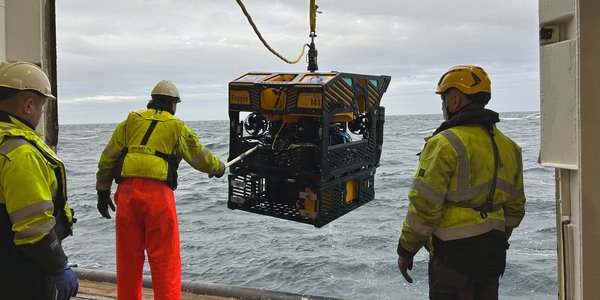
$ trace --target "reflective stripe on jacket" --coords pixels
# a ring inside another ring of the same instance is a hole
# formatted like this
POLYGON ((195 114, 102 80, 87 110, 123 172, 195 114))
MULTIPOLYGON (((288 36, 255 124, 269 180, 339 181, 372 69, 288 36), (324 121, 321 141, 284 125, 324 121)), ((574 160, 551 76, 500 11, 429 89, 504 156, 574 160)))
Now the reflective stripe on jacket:
MULTIPOLYGON (((71 227, 73 222, 72 213, 66 201, 66 181, 64 165, 56 155, 40 138, 41 134, 36 132, 17 119, 4 113, 4 117, 9 118, 10 122, 0 121, 0 205, 5 206, 14 236, 14 245, 34 244, 39 241, 53 229, 57 232, 58 237, 62 239, 71 233, 71 227)), ((10 232, 3 228, 1 232, 10 232)))
POLYGON ((410 202, 399 243, 405 250, 414 254, 428 241, 432 234, 444 241, 449 241, 477 236, 492 230, 505 231, 505 226, 511 229, 518 226, 525 213, 525 199, 523 187, 523 176, 521 150, 519 146, 494 127, 495 139, 498 146, 500 160, 493 201, 494 211, 487 214, 487 218, 483 218, 474 208, 484 203, 492 185, 494 170, 494 156, 489 135, 484 127, 479 125, 470 125, 452 127, 429 138, 420 156, 420 162, 409 193, 410 202))
POLYGON ((154 109, 147 109, 130 113, 125 121, 121 122, 115 130, 108 144, 101 155, 98 167, 96 189, 101 190, 109 190, 115 177, 113 171, 123 150, 127 148, 120 174, 121 177, 131 177, 148 178, 166 181, 169 167, 166 160, 156 155, 156 151, 161 153, 175 155, 178 163, 182 158, 195 169, 210 174, 216 174, 224 169, 224 164, 199 142, 197 135, 181 121, 168 112, 154 109), (153 121, 157 122, 144 146, 142 141, 153 121))

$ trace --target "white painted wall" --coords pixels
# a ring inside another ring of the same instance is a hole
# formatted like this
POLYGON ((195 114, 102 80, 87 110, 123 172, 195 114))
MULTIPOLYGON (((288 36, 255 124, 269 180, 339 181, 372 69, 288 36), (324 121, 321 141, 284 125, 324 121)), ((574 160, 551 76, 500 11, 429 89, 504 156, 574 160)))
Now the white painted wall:
POLYGON ((541 133, 540 161, 542 165, 556 168, 556 191, 559 299, 600 299, 600 260, 597 253, 600 248, 600 123, 598 119, 600 115, 600 100, 598 91, 600 84, 600 0, 539 0, 540 29, 554 29, 554 35, 550 38, 540 40, 541 133))
POLYGON ((582 293, 585 299, 600 299, 600 260, 597 253, 600 248, 600 128, 599 120, 600 112, 600 99, 599 95, 600 81, 600 0, 579 0, 579 37, 580 41, 579 54, 579 86, 580 120, 581 135, 580 142, 580 198, 582 254, 582 293))
POLYGON ((6 28, 5 9, 5 0, 0 0, 0 62, 6 60, 6 28))
POLYGON ((43 40, 42 35, 42 19, 41 0, 28 1, 18 0, 5 0, 6 38, 6 60, 11 61, 22 60, 40 64, 42 60, 42 44, 43 40))
MULTIPOLYGON (((44 61, 44 36, 45 32, 43 27, 44 21, 43 10, 42 8, 46 0, 0 0, 0 59, 3 61, 26 61, 34 63, 40 66, 45 70, 44 61)), ((40 122, 38 126, 37 130, 41 132, 45 132, 45 122, 40 122)))

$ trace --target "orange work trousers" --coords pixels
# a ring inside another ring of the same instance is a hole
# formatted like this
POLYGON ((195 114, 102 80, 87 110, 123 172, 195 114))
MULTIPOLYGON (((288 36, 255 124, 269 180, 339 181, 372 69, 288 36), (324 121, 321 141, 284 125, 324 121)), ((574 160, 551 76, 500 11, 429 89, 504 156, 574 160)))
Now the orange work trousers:
POLYGON ((142 295, 142 275, 145 258, 144 249, 148 257, 155 299, 165 300, 174 299, 180 300, 181 286, 181 272, 180 241, 174 195, 172 191, 165 182, 153 179, 139 178, 124 178, 118 186, 115 196, 115 202, 117 206, 116 219, 117 287, 118 300, 140 300, 142 295))

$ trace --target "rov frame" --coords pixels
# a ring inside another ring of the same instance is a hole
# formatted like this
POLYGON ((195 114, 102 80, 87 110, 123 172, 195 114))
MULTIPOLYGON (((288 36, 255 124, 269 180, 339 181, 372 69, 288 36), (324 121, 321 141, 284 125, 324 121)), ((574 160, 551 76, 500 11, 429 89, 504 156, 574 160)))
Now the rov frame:
POLYGON ((258 150, 229 168, 228 208, 241 210, 314 225, 321 227, 375 198, 374 175, 381 155, 385 109, 380 103, 392 77, 384 75, 375 76, 336 72, 322 73, 277 73, 251 72, 229 82, 230 160, 256 146, 258 150), (245 122, 240 119, 241 114, 247 114, 245 122), (355 133, 353 142, 348 131, 355 133))

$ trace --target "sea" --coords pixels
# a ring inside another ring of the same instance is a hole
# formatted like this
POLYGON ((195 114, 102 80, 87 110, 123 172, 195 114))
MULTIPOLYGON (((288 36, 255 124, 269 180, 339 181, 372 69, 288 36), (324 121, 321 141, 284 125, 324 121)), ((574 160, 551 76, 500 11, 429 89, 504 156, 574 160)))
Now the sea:
MULTIPOLYGON (((407 196, 424 141, 442 121, 442 115, 386 115, 381 163, 375 174, 375 199, 321 228, 310 225, 227 208, 228 189, 226 176, 216 179, 196 171, 183 161, 179 170, 179 186, 175 192, 181 238, 182 280, 222 284, 344 299, 428 299, 427 254, 423 248, 417 255, 411 272, 414 283, 406 283, 398 271, 396 248, 408 204, 407 196)), ((557 299, 557 267, 554 186, 554 169, 543 167, 537 162, 540 148, 540 112, 507 112, 501 113, 498 128, 523 148, 525 194, 527 199, 525 218, 510 239, 506 271, 500 281, 500 299, 557 299)), ((66 165, 68 184, 68 198, 78 220, 73 235, 63 242, 71 264, 84 268, 115 272, 115 221, 102 218, 96 208, 95 174, 99 157, 117 124, 60 125, 58 153, 66 165)), ((202 143, 222 160, 227 160, 229 149, 229 121, 186 121, 198 135, 202 143)), ((150 275, 150 269, 146 262, 143 274, 150 275)))

